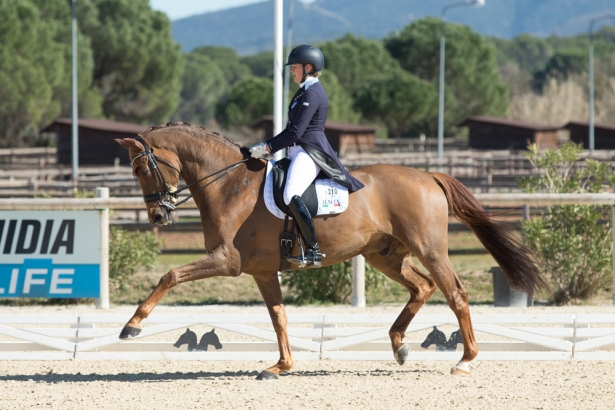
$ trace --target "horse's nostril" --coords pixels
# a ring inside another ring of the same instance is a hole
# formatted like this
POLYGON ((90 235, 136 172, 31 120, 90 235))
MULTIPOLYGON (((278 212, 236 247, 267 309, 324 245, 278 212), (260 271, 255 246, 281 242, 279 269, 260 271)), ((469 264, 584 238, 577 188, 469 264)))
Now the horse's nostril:
POLYGON ((159 224, 163 223, 164 218, 161 212, 159 211, 158 211, 152 215, 152 222, 155 224, 159 224))

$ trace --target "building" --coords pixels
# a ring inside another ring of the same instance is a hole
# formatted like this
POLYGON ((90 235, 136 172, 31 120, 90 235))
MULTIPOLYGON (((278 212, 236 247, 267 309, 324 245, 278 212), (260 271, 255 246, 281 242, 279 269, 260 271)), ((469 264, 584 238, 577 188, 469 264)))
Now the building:
MULTIPOLYGON (((138 134, 144 131, 149 127, 143 125, 97 119, 79 119, 78 130, 79 165, 111 165, 115 164, 115 158, 119 158, 120 164, 129 165, 129 160, 126 150, 116 143, 113 139, 128 138, 133 138, 138 134)), ((72 165, 72 120, 68 118, 57 118, 54 122, 42 130, 42 132, 52 132, 56 134, 57 148, 57 164, 72 165)))
MULTIPOLYGON (((615 124, 611 123, 594 123, 594 149, 611 150, 615 150, 615 124)), ((589 122, 584 122, 572 121, 563 126, 570 132, 570 141, 574 142, 578 144, 582 144, 585 149, 589 149, 589 122)))
MULTIPOLYGON (((349 153, 369 153, 374 151, 376 127, 351 124, 331 122, 327 121, 325 127, 325 133, 333 149, 341 157, 349 153)), ((260 129, 264 130, 264 140, 273 137, 273 116, 264 116, 250 125, 254 129, 260 129)))
POLYGON ((509 149, 522 150, 526 149, 529 144, 536 144, 539 149, 556 149, 558 146, 558 133, 562 127, 558 126, 545 125, 509 120, 501 118, 477 116, 470 116, 459 126, 467 126, 469 129, 469 147, 473 149, 479 149, 502 150, 509 149))

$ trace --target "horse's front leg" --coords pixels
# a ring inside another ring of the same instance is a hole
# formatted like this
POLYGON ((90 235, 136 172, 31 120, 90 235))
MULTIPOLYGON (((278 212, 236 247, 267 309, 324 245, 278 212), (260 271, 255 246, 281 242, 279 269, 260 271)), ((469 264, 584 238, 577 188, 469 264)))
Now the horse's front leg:
MULTIPOLYGON (((173 288, 181 283, 218 276, 237 276, 241 273, 241 269, 233 264, 229 248, 224 245, 220 245, 212 251, 202 258, 185 265, 172 269, 162 277, 156 287, 143 303, 140 304, 133 316, 124 327, 118 338, 125 339, 138 336, 141 332, 141 321, 149 316, 152 311, 169 289, 173 288)), ((237 260, 240 258, 233 258, 237 260)))
POLYGON ((279 374, 292 368, 293 364, 292 354, 287 332, 287 318, 283 302, 282 294, 277 274, 271 274, 264 278, 256 277, 254 278, 266 304, 277 336, 280 355, 280 358, 277 364, 264 370, 257 376, 257 380, 272 380, 277 379, 279 374))

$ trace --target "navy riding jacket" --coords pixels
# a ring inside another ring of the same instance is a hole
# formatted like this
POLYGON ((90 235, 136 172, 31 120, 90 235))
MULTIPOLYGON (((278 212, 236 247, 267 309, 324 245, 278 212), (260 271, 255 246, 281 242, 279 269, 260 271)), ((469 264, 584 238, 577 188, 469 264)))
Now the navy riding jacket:
POLYGON ((278 135, 266 141, 272 153, 295 144, 300 145, 321 168, 324 173, 335 181, 348 188, 351 193, 364 187, 363 183, 352 177, 341 163, 328 141, 324 133, 328 109, 328 99, 325 91, 320 82, 314 82, 306 91, 304 86, 298 90, 290 102, 288 114, 288 122, 285 129, 278 135))

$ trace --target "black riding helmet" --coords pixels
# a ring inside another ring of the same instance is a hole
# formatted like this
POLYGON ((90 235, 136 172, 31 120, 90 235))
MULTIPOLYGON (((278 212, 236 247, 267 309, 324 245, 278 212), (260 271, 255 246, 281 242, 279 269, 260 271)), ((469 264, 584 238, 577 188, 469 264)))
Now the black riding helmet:
POLYGON ((286 66, 294 64, 302 64, 304 69, 304 79, 307 74, 313 74, 322 70, 324 66, 324 58, 323 54, 319 48, 305 44, 296 47, 292 50, 288 57, 287 63, 284 65, 286 66), (309 73, 305 72, 305 64, 310 64, 314 66, 314 71, 309 73))

